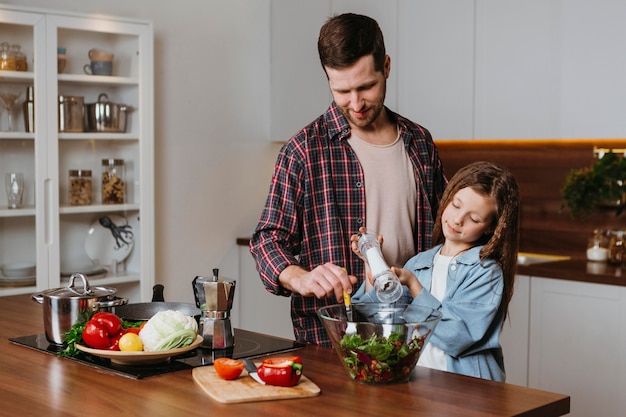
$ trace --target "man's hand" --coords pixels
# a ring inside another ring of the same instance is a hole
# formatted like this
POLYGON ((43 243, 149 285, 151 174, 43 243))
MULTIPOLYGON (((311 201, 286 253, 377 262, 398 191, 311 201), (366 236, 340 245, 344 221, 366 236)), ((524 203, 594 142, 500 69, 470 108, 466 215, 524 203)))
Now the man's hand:
POLYGON ((347 274, 345 269, 331 263, 326 263, 315 268, 311 271, 307 271, 300 267, 293 265, 286 268, 280 273, 279 280, 282 286, 291 291, 299 294, 303 296, 313 296, 320 299, 334 296, 338 301, 343 300, 343 291, 350 293, 352 292, 352 286, 357 280, 355 276, 351 276, 347 274))

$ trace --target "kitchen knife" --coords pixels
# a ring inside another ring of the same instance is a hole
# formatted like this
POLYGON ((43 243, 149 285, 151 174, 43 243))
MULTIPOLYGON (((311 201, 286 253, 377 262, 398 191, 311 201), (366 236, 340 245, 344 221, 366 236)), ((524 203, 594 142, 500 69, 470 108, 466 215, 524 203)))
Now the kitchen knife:
POLYGON ((250 377, 251 377, 260 384, 265 385, 265 383, 260 377, 257 372, 257 368, 255 364, 249 359, 243 359, 244 365, 245 363, 245 368, 247 371, 250 377))

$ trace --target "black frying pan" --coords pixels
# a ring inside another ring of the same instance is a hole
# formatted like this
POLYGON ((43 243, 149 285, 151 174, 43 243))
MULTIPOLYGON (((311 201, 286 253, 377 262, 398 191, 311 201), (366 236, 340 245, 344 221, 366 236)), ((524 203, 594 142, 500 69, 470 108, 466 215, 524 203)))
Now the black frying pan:
POLYGON ((147 321, 155 314, 160 311, 171 310, 175 310, 180 311, 186 315, 195 317, 196 321, 200 320, 201 310, 191 303, 175 302, 165 302, 163 296, 163 286, 159 284, 154 286, 152 302, 138 303, 129 304, 113 307, 113 313, 126 320, 131 321, 147 321))

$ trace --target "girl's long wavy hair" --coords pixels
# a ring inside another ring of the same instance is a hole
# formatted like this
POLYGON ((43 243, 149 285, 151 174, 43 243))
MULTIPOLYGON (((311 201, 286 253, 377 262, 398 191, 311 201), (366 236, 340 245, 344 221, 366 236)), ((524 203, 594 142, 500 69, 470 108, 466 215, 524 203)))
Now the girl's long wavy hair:
POLYGON ((443 234, 441 220, 443 211, 451 203, 454 196, 461 189, 469 187, 481 195, 493 198, 496 203, 496 209, 493 215, 492 232, 484 235, 473 246, 484 245, 480 253, 481 261, 488 258, 495 260, 502 269, 504 281, 504 292, 501 306, 504 310, 505 318, 507 317, 509 303, 512 297, 517 263, 517 256, 519 245, 519 221, 520 201, 518 185, 515 179, 509 171, 493 163, 485 161, 478 161, 470 164, 460 169, 449 181, 441 199, 433 232, 433 245, 444 243, 445 238, 443 234))

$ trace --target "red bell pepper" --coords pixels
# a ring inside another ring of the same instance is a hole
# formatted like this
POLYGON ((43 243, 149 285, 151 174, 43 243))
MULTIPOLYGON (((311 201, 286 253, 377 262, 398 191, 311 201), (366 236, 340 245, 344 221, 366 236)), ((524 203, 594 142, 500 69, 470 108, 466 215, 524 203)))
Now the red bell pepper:
POLYGON ((303 367, 301 358, 298 356, 291 356, 287 357, 280 357, 263 360, 260 366, 258 367, 257 372, 260 377, 266 384, 271 385, 289 387, 296 385, 302 376, 302 371, 303 367))
POLYGON ((118 344, 121 337, 124 333, 122 327, 122 322, 120 318, 113 313, 99 312, 94 315, 86 324, 82 336, 84 343, 88 346, 96 349, 119 350, 118 344))

